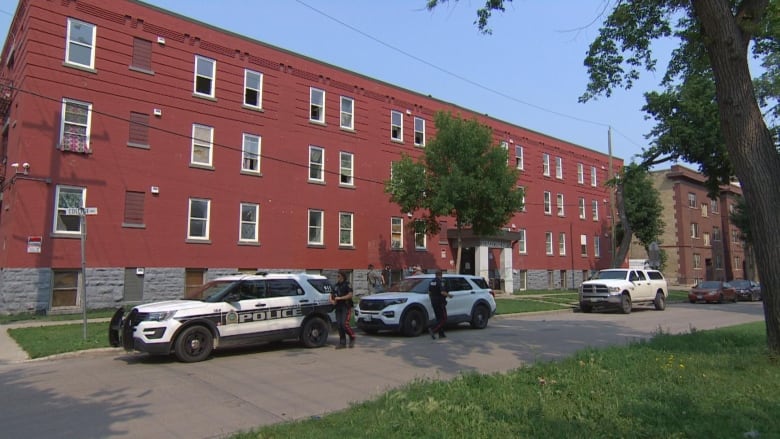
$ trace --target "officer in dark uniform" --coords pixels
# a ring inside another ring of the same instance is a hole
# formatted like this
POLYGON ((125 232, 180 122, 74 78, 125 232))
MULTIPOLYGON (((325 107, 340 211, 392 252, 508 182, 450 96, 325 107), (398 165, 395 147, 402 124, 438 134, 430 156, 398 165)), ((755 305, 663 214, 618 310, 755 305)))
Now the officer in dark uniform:
POLYGON ((349 336, 349 348, 354 347, 356 337, 354 332, 350 325, 351 316, 353 305, 353 290, 347 280, 347 273, 339 271, 337 282, 333 288, 330 301, 335 305, 335 313, 338 327, 340 342, 336 349, 347 348, 346 338, 349 336))
POLYGON ((434 311, 436 322, 433 326, 428 328, 428 332, 435 341, 437 332, 440 338, 446 338, 444 331, 444 327, 447 321, 447 313, 446 308, 447 300, 450 296, 444 283, 441 270, 437 270, 436 275, 429 285, 428 292, 432 307, 434 311))

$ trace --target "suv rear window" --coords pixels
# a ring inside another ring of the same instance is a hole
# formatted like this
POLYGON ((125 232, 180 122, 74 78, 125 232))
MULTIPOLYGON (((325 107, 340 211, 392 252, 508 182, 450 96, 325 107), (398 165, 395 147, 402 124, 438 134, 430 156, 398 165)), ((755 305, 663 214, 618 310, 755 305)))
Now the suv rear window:
POLYGON ((662 280, 664 279, 662 274, 660 272, 656 271, 648 271, 647 273, 649 278, 653 280, 662 280))
POLYGON ((308 283, 312 286, 319 292, 323 294, 328 294, 329 296, 332 292, 332 285, 328 279, 308 279, 308 283))
POLYGON ((476 284, 479 288, 484 289, 490 289, 487 282, 486 282, 484 278, 478 277, 473 277, 469 279, 476 284))

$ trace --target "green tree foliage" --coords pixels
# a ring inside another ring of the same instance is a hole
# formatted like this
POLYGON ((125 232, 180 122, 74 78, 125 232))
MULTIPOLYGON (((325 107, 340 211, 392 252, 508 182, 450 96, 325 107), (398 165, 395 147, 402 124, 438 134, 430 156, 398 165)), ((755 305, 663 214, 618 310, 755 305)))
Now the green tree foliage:
POLYGON ((618 194, 621 199, 621 214, 625 211, 625 220, 621 219, 621 224, 618 230, 617 237, 619 245, 614 261, 624 261, 630 248, 631 241, 634 236, 649 254, 649 247, 652 242, 658 242, 664 228, 664 223, 659 213, 662 209, 659 192, 654 187, 646 168, 639 164, 632 163, 624 167, 619 178, 609 184, 613 186, 619 185, 618 194))
POLYGON ((470 227, 476 235, 495 235, 522 208, 522 191, 517 187, 518 171, 507 165, 507 150, 493 143, 491 129, 475 120, 465 120, 440 112, 435 116, 436 137, 428 142, 422 155, 417 160, 405 154, 401 160, 393 164, 392 175, 385 188, 392 202, 397 203, 402 212, 416 212, 419 219, 413 225, 416 231, 434 234, 439 232, 439 217, 455 217, 457 232, 470 227))

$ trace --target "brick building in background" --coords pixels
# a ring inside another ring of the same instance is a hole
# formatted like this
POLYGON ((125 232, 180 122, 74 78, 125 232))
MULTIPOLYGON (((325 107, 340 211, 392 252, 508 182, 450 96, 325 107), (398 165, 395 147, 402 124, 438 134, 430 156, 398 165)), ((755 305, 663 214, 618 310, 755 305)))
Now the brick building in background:
MULTIPOLYGON (((357 290, 364 288, 366 265, 390 266, 396 279, 411 265, 455 271, 454 221, 444 218, 440 236, 417 236, 410 224, 415 219, 389 202, 383 188, 394 162, 403 154, 418 156, 435 133, 433 118, 441 110, 491 126, 496 144, 507 149, 508 165, 522 169, 518 185, 526 189, 526 209, 516 214, 499 236, 468 236, 462 269, 495 279, 503 290, 574 287, 591 270, 609 266, 609 194, 603 183, 609 178, 609 156, 595 151, 205 24, 137 1, 21 0, 4 44, 0 66, 0 140, 2 195, 0 214, 0 313, 28 311, 66 311, 81 307, 78 285, 85 272, 89 308, 182 296, 185 290, 216 276, 237 271, 306 271, 332 275, 337 269, 351 270, 357 290), (86 268, 82 271, 82 232, 88 227, 83 252, 86 268)), ((616 172, 623 162, 614 158, 616 172)))
MULTIPOLYGON (((669 281, 682 285, 692 285, 701 280, 729 280, 743 278, 755 278, 750 274, 752 265, 750 254, 746 252, 739 229, 731 223, 730 214, 743 193, 737 183, 721 187, 718 199, 710 200, 705 184, 706 178, 700 173, 679 165, 674 165, 670 169, 651 172, 651 177, 655 188, 659 191, 665 228, 660 240, 660 246, 667 254, 665 273, 669 281)), ((630 257, 642 259, 647 257, 644 248, 635 243, 631 248, 630 257)))

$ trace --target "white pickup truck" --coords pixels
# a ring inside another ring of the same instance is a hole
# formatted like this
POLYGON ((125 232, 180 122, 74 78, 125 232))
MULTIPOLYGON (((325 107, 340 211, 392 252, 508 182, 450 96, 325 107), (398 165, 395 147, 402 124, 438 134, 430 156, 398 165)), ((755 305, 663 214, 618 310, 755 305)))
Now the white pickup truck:
POLYGON ((606 306, 611 307, 618 307, 624 315, 630 313, 634 304, 641 303, 652 303, 656 310, 665 310, 668 288, 667 282, 660 271, 630 268, 626 268, 601 270, 589 280, 582 283, 579 289, 579 299, 580 311, 588 313, 596 307, 606 306))

